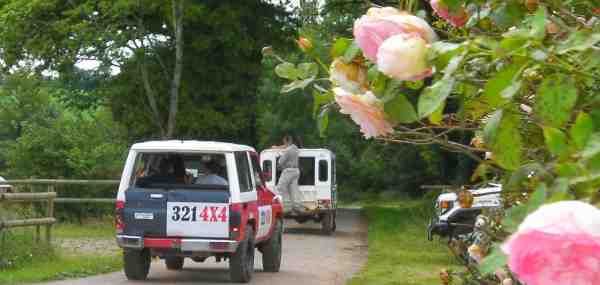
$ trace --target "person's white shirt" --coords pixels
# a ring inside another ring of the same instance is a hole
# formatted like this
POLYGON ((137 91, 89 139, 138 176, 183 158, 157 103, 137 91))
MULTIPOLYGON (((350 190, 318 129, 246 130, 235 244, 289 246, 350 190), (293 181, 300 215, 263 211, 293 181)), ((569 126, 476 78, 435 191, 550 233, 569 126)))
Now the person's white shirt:
POLYGON ((205 175, 201 175, 196 179, 195 184, 214 185, 228 185, 228 181, 222 177, 218 175, 214 174, 209 174, 205 175))

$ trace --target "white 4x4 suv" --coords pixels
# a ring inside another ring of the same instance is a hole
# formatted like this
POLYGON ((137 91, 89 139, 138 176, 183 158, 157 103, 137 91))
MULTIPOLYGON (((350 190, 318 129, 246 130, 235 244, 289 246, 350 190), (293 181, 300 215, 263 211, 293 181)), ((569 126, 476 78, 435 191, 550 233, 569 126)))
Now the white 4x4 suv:
POLYGON ((151 257, 163 258, 168 269, 180 270, 186 257, 200 263, 212 255, 218 261, 229 259, 231 279, 236 282, 249 282, 254 270, 254 252, 257 247, 263 254, 263 270, 270 272, 279 272, 281 260, 281 246, 283 227, 281 198, 265 187, 260 169, 259 158, 254 149, 247 146, 227 143, 192 141, 153 141, 133 145, 126 162, 119 187, 116 206, 117 242, 124 250, 124 265, 127 278, 133 280, 144 280, 149 272, 151 257))

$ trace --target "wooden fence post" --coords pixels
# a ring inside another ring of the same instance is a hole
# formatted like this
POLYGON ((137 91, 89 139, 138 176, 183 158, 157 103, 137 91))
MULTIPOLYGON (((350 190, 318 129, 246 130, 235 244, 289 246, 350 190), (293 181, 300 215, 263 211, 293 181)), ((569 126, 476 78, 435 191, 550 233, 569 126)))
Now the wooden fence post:
MULTIPOLYGON (((47 217, 50 218, 54 218, 54 197, 50 196, 48 199, 47 212, 47 217)), ((46 240, 48 244, 51 244, 51 237, 52 223, 46 225, 46 240)), ((48 192, 50 193, 54 192, 54 186, 49 184, 48 188, 48 192)))

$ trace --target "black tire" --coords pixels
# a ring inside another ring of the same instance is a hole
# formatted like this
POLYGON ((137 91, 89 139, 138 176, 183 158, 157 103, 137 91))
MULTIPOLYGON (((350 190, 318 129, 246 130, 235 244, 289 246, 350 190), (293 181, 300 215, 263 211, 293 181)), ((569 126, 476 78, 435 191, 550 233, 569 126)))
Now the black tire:
POLYGON ((279 272, 281 264, 282 256, 282 243, 283 223, 281 219, 278 219, 273 233, 271 238, 262 246, 261 250, 263 254, 262 258, 263 268, 264 272, 279 272))
POLYGON ((230 272, 230 277, 233 282, 244 283, 248 283, 251 279, 254 272, 254 256, 255 250, 254 237, 254 233, 251 225, 246 225, 245 238, 238 246, 237 250, 231 256, 229 260, 230 272))
POLYGON ((165 263, 168 270, 181 270, 183 267, 184 262, 184 258, 179 256, 169 256, 165 258, 165 263))
POLYGON ((149 272, 150 265, 151 261, 150 250, 148 249, 137 250, 129 249, 125 249, 123 257, 124 261, 124 271, 126 276, 128 280, 145 280, 149 272))
POLYGON ((321 219, 321 232, 326 235, 330 235, 333 233, 334 223, 334 219, 333 212, 328 212, 324 214, 323 215, 321 219))

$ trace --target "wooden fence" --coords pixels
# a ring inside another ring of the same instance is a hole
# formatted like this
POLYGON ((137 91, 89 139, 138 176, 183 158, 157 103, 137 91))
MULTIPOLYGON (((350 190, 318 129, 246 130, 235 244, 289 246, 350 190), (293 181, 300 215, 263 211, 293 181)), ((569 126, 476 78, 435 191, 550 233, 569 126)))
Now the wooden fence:
MULTIPOLYGON (((119 185, 120 181, 118 180, 76 180, 54 179, 23 179, 19 180, 10 180, 2 183, 13 185, 27 185, 31 186, 38 185, 46 185, 49 189, 61 185, 74 185, 97 186, 102 186, 111 185, 115 186, 119 185)), ((112 198, 86 198, 64 197, 57 197, 55 200, 56 203, 114 203, 116 199, 112 198)))
POLYGON ((51 235, 52 225, 57 221, 54 217, 54 201, 57 195, 56 192, 39 193, 0 193, 0 203, 25 203, 40 202, 47 201, 47 206, 46 217, 14 220, 0 220, 0 231, 11 228, 19 227, 36 226, 36 240, 39 242, 41 234, 40 229, 41 225, 46 227, 45 235, 47 243, 51 243, 51 235))
POLYGON ((54 214, 54 203, 115 203, 115 198, 78 198, 58 197, 54 187, 61 185, 84 185, 88 186, 111 185, 118 185, 120 180, 72 180, 50 179, 22 179, 16 180, 3 181, 3 184, 7 184, 15 186, 47 186, 47 192, 41 193, 36 192, 30 193, 0 193, 0 203, 18 203, 47 202, 47 206, 46 217, 38 218, 11 220, 4 220, 0 219, 0 231, 11 228, 32 226, 36 226, 36 240, 39 241, 41 236, 40 227, 44 225, 46 230, 45 235, 46 242, 50 243, 52 239, 52 226, 56 221, 54 214))

